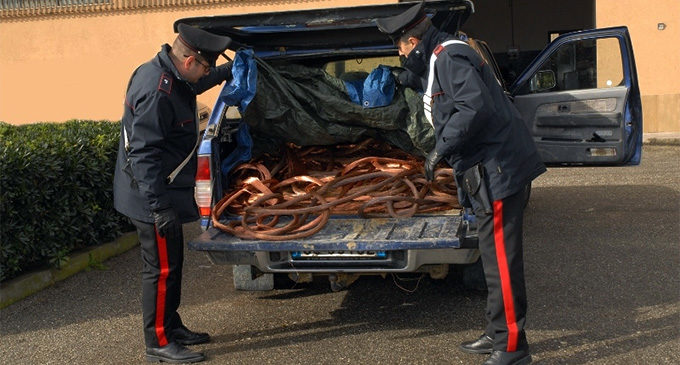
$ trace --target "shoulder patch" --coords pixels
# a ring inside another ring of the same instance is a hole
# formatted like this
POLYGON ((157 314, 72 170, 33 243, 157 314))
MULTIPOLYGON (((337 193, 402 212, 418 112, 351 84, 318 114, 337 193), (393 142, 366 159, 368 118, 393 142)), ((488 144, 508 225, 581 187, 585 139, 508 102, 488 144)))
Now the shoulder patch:
POLYGON ((433 51, 433 53, 436 57, 437 56, 444 50, 444 45, 443 47, 440 43, 433 51))
POLYGON ((164 73, 163 73, 160 78, 159 82, 158 89, 168 94, 171 94, 173 80, 168 74, 164 73))

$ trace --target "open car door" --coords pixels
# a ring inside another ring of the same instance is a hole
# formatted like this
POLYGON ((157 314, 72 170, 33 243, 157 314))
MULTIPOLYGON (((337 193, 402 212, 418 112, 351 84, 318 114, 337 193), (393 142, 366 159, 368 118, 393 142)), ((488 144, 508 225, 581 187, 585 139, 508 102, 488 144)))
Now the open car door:
POLYGON ((551 165, 635 165, 640 163, 642 139, 642 111, 635 62, 629 33, 626 26, 570 33, 560 36, 545 48, 510 88, 515 104, 525 119, 545 163, 551 165))

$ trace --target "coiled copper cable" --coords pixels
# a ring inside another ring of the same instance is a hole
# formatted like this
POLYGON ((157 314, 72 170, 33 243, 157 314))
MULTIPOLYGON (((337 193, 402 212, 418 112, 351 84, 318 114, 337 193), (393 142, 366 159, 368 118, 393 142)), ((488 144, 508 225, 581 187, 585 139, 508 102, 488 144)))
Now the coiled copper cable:
POLYGON ((244 239, 257 239, 274 241, 298 239, 310 236, 322 229, 332 214, 357 214, 362 217, 409 217, 415 214, 461 208, 457 199, 453 171, 449 168, 438 168, 435 172, 435 180, 431 182, 425 181, 422 162, 407 154, 369 139, 358 144, 328 148, 312 147, 303 149, 292 145, 281 155, 286 157, 278 160, 269 155, 264 160, 239 165, 230 175, 232 183, 230 191, 213 207, 212 220, 215 227, 244 239), (226 212, 241 219, 232 219, 224 223, 219 220, 226 212), (357 157, 370 153, 378 153, 384 156, 357 157), (266 163, 272 166, 270 171, 266 163))

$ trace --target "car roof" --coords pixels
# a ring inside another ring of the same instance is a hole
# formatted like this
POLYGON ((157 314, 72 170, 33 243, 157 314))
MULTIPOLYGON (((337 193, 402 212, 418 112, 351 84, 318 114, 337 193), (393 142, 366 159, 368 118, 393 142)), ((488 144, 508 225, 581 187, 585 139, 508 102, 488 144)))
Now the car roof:
MULTIPOLYGON (((399 14, 420 1, 376 5, 260 13, 182 18, 174 22, 174 28, 176 32, 179 24, 192 25, 214 33, 231 37, 233 41, 229 49, 236 50, 243 47, 252 48, 259 52, 275 51, 279 53, 292 51, 305 52, 310 50, 360 48, 394 48, 392 41, 376 27, 375 19, 399 14)), ((454 34, 474 10, 474 4, 469 0, 439 0, 425 2, 424 9, 438 28, 454 34)))

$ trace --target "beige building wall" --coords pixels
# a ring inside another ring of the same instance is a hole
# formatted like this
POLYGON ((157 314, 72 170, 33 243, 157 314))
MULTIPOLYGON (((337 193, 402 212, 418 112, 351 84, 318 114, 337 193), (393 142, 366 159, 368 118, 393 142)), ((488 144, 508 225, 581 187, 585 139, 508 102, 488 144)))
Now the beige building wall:
MULTIPOLYGON (((0 17, 0 121, 19 124, 41 121, 62 121, 74 118, 120 120, 125 89, 131 72, 140 64, 152 58, 163 43, 171 42, 175 35, 172 30, 172 23, 179 17, 251 13, 255 12, 364 5, 397 2, 392 0, 216 0, 209 5, 174 8, 162 7, 120 11, 102 11, 85 14, 74 12, 63 15, 49 15, 25 17, 0 17)), ((632 36, 643 103, 645 132, 680 132, 680 0, 673 0, 596 0, 596 27, 628 25, 632 36), (658 23, 665 23, 665 30, 657 30, 658 23)), ((199 96, 198 100, 211 107, 219 91, 218 87, 199 96)), ((157 4, 173 0, 155 0, 147 3, 157 4)), ((528 1, 516 0, 518 7, 528 1)), ((485 2, 478 1, 480 10, 485 2)), ((495 0, 505 5, 506 0, 495 0)), ((522 21, 515 25, 521 27, 522 21)))
MULTIPOLYGON (((232 0, 208 5, 179 8, 162 8, 107 12, 14 18, 0 18, 0 121, 16 124, 30 123, 40 121, 63 121, 74 118, 101 120, 118 120, 122 117, 124 94, 130 75, 138 65, 154 57, 163 43, 171 43, 176 35, 172 28, 174 21, 182 17, 249 13, 270 11, 366 5, 393 2, 384 0, 299 0, 279 1, 255 0, 232 0)), ((198 97, 198 101, 212 108, 220 89, 219 85, 198 97)))
POLYGON ((627 25, 631 34, 637 67, 640 88, 642 96, 644 132, 654 132, 680 132, 680 0, 656 0, 652 1, 636 0, 596 0, 596 26, 599 28, 622 25, 627 25), (665 24, 665 29, 659 31, 659 23, 665 24))

